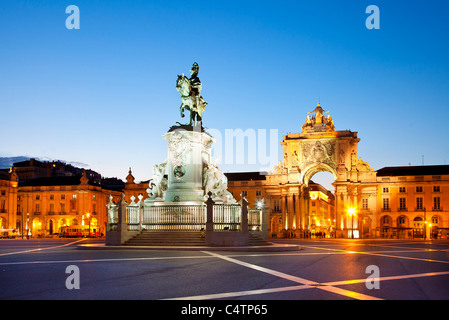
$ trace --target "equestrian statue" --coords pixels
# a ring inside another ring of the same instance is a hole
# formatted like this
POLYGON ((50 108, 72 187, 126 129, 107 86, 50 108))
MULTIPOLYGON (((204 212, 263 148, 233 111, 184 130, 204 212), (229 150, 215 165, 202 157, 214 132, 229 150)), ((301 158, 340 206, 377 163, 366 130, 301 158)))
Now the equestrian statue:
POLYGON ((190 111, 190 119, 189 126, 201 126, 202 118, 202 114, 205 109, 207 104, 201 95, 202 85, 200 80, 198 77, 199 69, 199 65, 195 62, 192 67, 190 71, 191 76, 189 80, 184 74, 178 76, 176 86, 177 91, 179 91, 181 95, 181 102, 180 111, 181 117, 184 117, 184 110, 190 111))

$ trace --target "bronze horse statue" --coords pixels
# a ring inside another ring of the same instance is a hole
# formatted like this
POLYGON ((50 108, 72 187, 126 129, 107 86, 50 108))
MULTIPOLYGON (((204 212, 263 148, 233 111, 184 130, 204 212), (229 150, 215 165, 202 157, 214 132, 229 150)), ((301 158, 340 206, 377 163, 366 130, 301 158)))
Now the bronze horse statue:
MULTIPOLYGON (((178 75, 176 86, 177 91, 179 91, 181 95, 181 104, 180 109, 181 117, 184 117, 184 109, 190 111, 190 119, 189 126, 194 126, 201 125, 202 118, 202 114, 205 109, 207 104, 202 97, 196 92, 192 88, 190 80, 184 75, 178 75)), ((201 88, 198 90, 201 91, 201 88)))

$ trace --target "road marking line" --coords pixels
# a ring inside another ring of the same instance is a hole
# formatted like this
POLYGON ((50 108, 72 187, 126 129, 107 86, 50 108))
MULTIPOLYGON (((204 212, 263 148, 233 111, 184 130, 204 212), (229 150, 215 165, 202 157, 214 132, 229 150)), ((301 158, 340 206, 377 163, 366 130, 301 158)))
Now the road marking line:
POLYGON ((155 260, 178 259, 186 259, 209 258, 213 258, 209 256, 191 256, 169 257, 153 257, 131 258, 122 258, 100 259, 93 259, 71 260, 53 260, 47 261, 43 260, 15 262, 10 262, 0 263, 0 266, 11 265, 16 265, 39 264, 46 264, 69 263, 78 263, 101 262, 110 262, 133 261, 142 261, 155 260))
POLYGON ((341 295, 355 299, 360 300, 383 300, 383 299, 363 294, 345 289, 332 286, 321 286, 317 287, 317 288, 333 293, 341 295))
MULTIPOLYGON (((433 272, 416 274, 404 275, 394 276, 390 276, 375 278, 370 279, 370 281, 384 281, 399 280, 412 278, 427 277, 434 276, 449 275, 449 271, 446 271, 442 272, 433 272)), ((335 286, 351 284, 362 283, 366 283, 367 279, 357 279, 353 280, 346 280, 338 281, 323 283, 323 285, 335 286)))
POLYGON ((222 299, 238 297, 245 296, 263 294, 276 293, 283 292, 300 290, 305 289, 315 288, 315 286, 303 285, 298 285, 296 286, 283 287, 277 288, 263 289, 249 290, 243 291, 231 292, 212 294, 193 296, 181 297, 176 298, 162 299, 163 300, 205 300, 222 299))
POLYGON ((294 276, 281 272, 270 269, 245 262, 232 258, 212 252, 202 251, 203 252, 224 260, 237 264, 259 271, 275 276, 295 282, 305 285, 312 286, 316 288, 331 292, 356 299, 363 300, 382 300, 382 299, 348 290, 339 288, 334 288, 330 286, 321 286, 320 283, 313 281, 294 276))
MULTIPOLYGON (((213 258, 209 255, 205 256, 196 255, 192 256, 175 256, 153 257, 129 258, 91 259, 60 260, 36 260, 28 261, 6 262, 0 262, 0 266, 15 265, 42 264, 74 263, 105 262, 114 262, 141 261, 162 260, 179 259, 186 259, 209 258, 213 258)), ((297 256, 322 255, 342 255, 356 252, 350 252, 343 251, 339 252, 320 252, 284 253, 240 254, 235 254, 227 255, 230 257, 252 257, 287 256, 297 256)), ((384 251, 387 252, 405 252, 403 251, 384 251)), ((381 251, 376 251, 376 253, 383 252, 381 251)))
POLYGON ((429 262, 435 262, 440 263, 449 264, 449 261, 436 260, 432 259, 428 259, 411 257, 402 256, 398 256, 383 254, 372 253, 364 252, 356 252, 358 253, 368 255, 380 256, 385 257, 398 258, 402 259, 415 260, 429 262))
POLYGON ((47 250, 52 249, 68 246, 85 240, 86 239, 81 239, 79 240, 61 245, 50 247, 48 247, 33 249, 21 251, 12 252, 0 254, 0 256, 4 256, 18 254, 31 252, 47 250))
POLYGON ((248 263, 226 256, 218 254, 214 252, 202 251, 203 252, 218 258, 244 266, 249 268, 276 276, 285 279, 298 283, 308 285, 317 285, 320 283, 313 281, 294 276, 270 269, 252 264, 248 263))
MULTIPOLYGON (((355 253, 361 254, 377 256, 388 257, 402 259, 416 260, 420 261, 433 262, 448 264, 449 264, 449 261, 436 260, 432 259, 417 258, 413 257, 399 256, 390 255, 377 253, 368 252, 356 251, 340 249, 335 249, 323 248, 312 246, 301 246, 304 247, 312 248, 316 249, 327 250, 333 251, 346 252, 349 254, 357 254, 355 253)), ((423 252, 429 252, 427 251, 420 251, 423 252)))
MULTIPOLYGON (((366 279, 356 279, 354 280, 346 280, 322 283, 321 286, 316 286, 304 285, 283 287, 266 289, 261 289, 231 292, 203 295, 182 297, 167 299, 165 300, 205 300, 222 299, 253 295, 275 293, 308 289, 313 288, 317 288, 353 298, 357 298, 355 294, 361 295, 348 290, 341 291, 344 289, 333 287, 336 286, 353 284, 362 283, 366 283, 366 279)), ((435 272, 407 275, 382 277, 373 279, 370 280, 384 281, 399 280, 411 278, 425 277, 434 276, 449 275, 449 271, 445 272, 435 272)))

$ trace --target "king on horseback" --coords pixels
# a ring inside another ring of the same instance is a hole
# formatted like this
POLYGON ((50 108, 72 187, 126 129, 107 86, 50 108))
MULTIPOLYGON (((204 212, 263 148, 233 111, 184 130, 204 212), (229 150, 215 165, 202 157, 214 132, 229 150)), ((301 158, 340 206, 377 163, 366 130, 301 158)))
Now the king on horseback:
POLYGON ((202 85, 200 80, 198 77, 199 69, 199 65, 195 62, 192 67, 190 71, 191 76, 189 80, 184 74, 178 76, 176 87, 177 91, 179 91, 181 95, 181 104, 180 109, 181 117, 184 117, 184 109, 190 111, 190 119, 189 126, 201 126, 202 118, 202 114, 205 109, 207 104, 201 95, 202 85))

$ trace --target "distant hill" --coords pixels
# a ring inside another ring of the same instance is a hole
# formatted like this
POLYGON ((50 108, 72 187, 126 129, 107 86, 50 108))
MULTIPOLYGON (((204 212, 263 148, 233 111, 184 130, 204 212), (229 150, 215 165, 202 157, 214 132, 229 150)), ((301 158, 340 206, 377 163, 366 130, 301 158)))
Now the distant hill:
POLYGON ((24 161, 26 161, 30 159, 30 157, 21 156, 17 156, 15 157, 0 157, 0 169, 7 169, 12 167, 14 163, 24 161))

